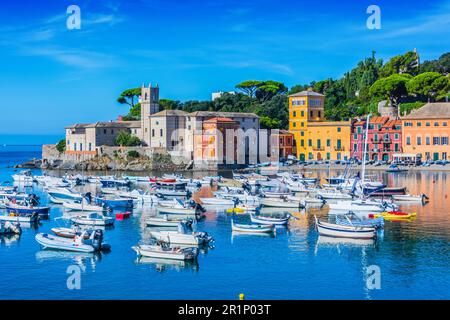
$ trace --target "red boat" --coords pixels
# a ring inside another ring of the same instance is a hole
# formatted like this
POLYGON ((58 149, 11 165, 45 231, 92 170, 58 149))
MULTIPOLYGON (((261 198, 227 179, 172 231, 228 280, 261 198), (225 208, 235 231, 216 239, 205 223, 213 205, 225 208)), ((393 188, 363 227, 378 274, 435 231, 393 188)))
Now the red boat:
POLYGON ((157 183, 172 183, 176 182, 176 179, 162 179, 154 177, 153 177, 149 179, 150 182, 157 183))
POLYGON ((129 218, 131 214, 131 212, 119 212, 121 213, 116 213, 116 220, 123 220, 129 218))

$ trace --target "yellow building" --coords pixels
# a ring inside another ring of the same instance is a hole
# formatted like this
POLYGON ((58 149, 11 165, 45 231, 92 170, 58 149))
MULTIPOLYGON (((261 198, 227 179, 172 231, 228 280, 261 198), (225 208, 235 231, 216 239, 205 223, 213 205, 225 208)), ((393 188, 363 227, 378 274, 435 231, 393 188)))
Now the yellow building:
POLYGON ((297 158, 302 161, 309 160, 346 160, 350 158, 350 143, 351 121, 327 122, 324 116, 324 106, 325 96, 321 94, 309 90, 293 94, 289 96, 289 129, 294 136, 297 154, 297 158))

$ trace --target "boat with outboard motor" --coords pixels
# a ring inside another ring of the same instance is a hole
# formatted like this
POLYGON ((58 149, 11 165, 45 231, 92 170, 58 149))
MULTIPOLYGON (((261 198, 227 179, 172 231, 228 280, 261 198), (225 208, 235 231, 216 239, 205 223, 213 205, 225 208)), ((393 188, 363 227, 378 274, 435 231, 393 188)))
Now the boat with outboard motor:
POLYGON ((22 230, 19 222, 4 221, 0 221, 0 235, 17 234, 21 234, 22 232, 22 230))
POLYGON ((70 218, 71 222, 75 224, 81 225, 98 226, 106 226, 113 225, 115 220, 114 218, 100 213, 92 212, 94 213, 90 213, 83 215, 81 215, 70 218))
POLYGON ((195 215, 204 211, 202 207, 193 200, 186 201, 182 201, 181 199, 175 198, 171 200, 160 201, 156 206, 156 211, 159 213, 174 214, 195 215))
POLYGON ((99 251, 103 251, 110 250, 110 246, 103 242, 103 231, 98 229, 92 232, 89 238, 85 240, 85 233, 88 231, 84 231, 80 234, 75 235, 74 239, 56 236, 50 234, 44 233, 40 233, 35 236, 36 241, 45 249, 49 248, 54 249, 70 251, 81 252, 87 252, 89 253, 99 251))
POLYGON ((197 257, 199 252, 198 248, 194 247, 181 248, 179 247, 171 247, 168 243, 160 241, 153 245, 142 245, 133 246, 132 249, 137 253, 138 257, 144 257, 162 259, 183 260, 181 261, 191 260, 195 260, 197 257))
POLYGON ((189 218, 190 219, 183 218, 179 219, 175 218, 169 218, 168 215, 164 215, 160 217, 150 217, 145 220, 147 226, 154 227, 178 227, 179 222, 180 223, 184 223, 187 227, 191 227, 192 223, 193 223, 193 219, 189 218))
POLYGON ((261 215, 250 214, 251 222, 256 224, 271 225, 284 225, 288 224, 290 218, 291 218, 290 214, 278 215, 261 215))
POLYGON ((167 242, 171 244, 194 245, 196 246, 205 245, 215 240, 206 232, 193 232, 188 229, 185 224, 179 222, 178 227, 178 231, 167 231, 163 230, 157 231, 150 231, 151 236, 159 241, 167 242))
POLYGON ((371 239, 376 237, 376 228, 372 227, 349 226, 345 225, 336 224, 325 222, 318 220, 317 216, 314 215, 317 230, 320 235, 328 236, 333 237, 354 238, 363 239, 371 239))
POLYGON ((272 223, 272 225, 262 224, 249 224, 235 223, 233 219, 231 221, 231 228, 233 232, 248 233, 258 233, 256 234, 263 233, 274 233, 275 231, 275 227, 272 223))

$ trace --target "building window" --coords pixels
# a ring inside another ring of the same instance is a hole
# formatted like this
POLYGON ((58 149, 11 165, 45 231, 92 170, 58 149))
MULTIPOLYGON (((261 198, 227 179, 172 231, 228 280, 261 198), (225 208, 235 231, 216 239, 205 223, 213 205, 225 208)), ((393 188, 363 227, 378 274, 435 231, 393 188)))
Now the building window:
POLYGON ((406 143, 407 145, 411 145, 411 138, 410 137, 406 137, 406 143))
POLYGON ((430 122, 426 122, 426 126, 429 127, 430 126, 430 122))
POLYGON ((354 144, 354 151, 357 151, 358 149, 357 144, 354 144))
POLYGON ((430 137, 426 137, 426 145, 430 145, 430 137))
POLYGON ((313 155, 310 151, 308 154, 308 159, 311 160, 313 159, 313 155))
POLYGON ((357 134, 354 134, 353 136, 354 140, 355 140, 359 139, 357 138, 357 134))
POLYGON ((359 134, 362 132, 362 128, 360 127, 359 128, 358 126, 357 131, 359 134))
POLYGON ((304 136, 304 131, 301 131, 300 134, 302 136, 304 136))
POLYGON ((394 135, 395 140, 398 140, 399 139, 399 135, 397 133, 395 134, 394 135))
POLYGON ((320 149, 321 147, 321 140, 319 139, 317 139, 317 148, 320 149))
POLYGON ((155 135, 155 131, 156 130, 152 129, 152 137, 156 136, 155 135))
POLYGON ((310 116, 312 119, 313 115, 313 111, 310 111, 310 116))
POLYGON ((339 126, 337 129, 337 132, 341 132, 341 128, 339 126))
POLYGON ((89 151, 92 151, 92 145, 93 144, 89 143, 88 148, 89 151))
POLYGON ((327 147, 330 147, 331 145, 331 139, 327 139, 327 147))
POLYGON ((293 127, 296 127, 296 122, 293 122, 293 127))
POLYGON ((301 122, 301 127, 304 127, 304 122, 301 122))
MULTIPOLYGON (((318 111, 318 117, 321 117, 321 111, 318 111)), ((339 129, 339 128, 338 127, 338 129, 339 129)))
POLYGON ((160 129, 160 135, 162 138, 163 134, 163 129, 160 129))
POLYGON ((107 130, 105 128, 103 131, 104 134, 107 134, 107 130))
POLYGON ((439 145, 440 143, 440 138, 438 137, 433 137, 433 145, 439 145))
POLYGON ((304 117, 304 111, 301 111, 301 117, 304 117))
POLYGON ((77 143, 74 143, 74 151, 78 150, 77 149, 77 143))
POLYGON ((341 160, 341 153, 337 153, 337 160, 341 160))
POLYGON ((83 145, 84 144, 80 143, 80 151, 83 151, 83 145))
POLYGON ((112 128, 111 130, 111 134, 114 134, 114 130, 112 128))
POLYGON ((303 147, 304 147, 304 141, 302 138, 300 141, 300 146, 303 147))
POLYGON ((312 147, 312 139, 309 139, 308 142, 308 146, 311 147, 312 147))
POLYGON ((443 126, 447 126, 447 122, 443 122, 442 125, 443 126))
POLYGON ((328 161, 329 159, 330 161, 330 154, 328 151, 326 155, 328 161))
POLYGON ((394 148, 397 153, 399 150, 399 146, 396 142, 396 144, 394 144, 394 148))
POLYGON ((439 124, 440 123, 436 122, 434 124, 435 127, 439 126, 439 124))
POLYGON ((337 142, 337 148, 340 149, 341 149, 341 139, 338 139, 337 142))
POLYGON ((404 126, 407 127, 412 127, 413 126, 412 122, 405 122, 404 126))
POLYGON ((417 138, 417 145, 421 145, 422 143, 421 138, 419 135, 417 138))
POLYGON ((293 117, 296 117, 296 111, 293 111, 293 117))
POLYGON ((441 140, 441 145, 448 145, 449 139, 448 137, 442 137, 441 140))

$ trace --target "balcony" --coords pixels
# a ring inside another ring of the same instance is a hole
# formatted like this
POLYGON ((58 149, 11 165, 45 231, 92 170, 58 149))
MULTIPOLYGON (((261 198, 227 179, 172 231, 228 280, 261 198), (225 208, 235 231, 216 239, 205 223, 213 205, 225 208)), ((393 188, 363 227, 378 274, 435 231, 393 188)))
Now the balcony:
POLYGON ((313 147, 313 150, 316 151, 324 151, 324 147, 313 147))
POLYGON ((334 150, 337 151, 345 151, 345 147, 341 146, 342 147, 334 147, 334 150))

